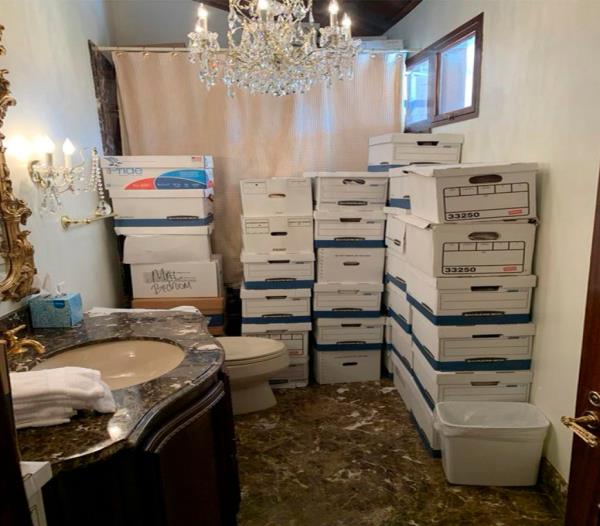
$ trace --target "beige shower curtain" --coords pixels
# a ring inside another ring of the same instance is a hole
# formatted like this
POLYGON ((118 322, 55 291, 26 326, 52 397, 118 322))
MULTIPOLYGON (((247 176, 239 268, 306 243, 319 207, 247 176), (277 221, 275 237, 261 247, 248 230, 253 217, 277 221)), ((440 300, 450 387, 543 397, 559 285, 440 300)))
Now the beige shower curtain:
POLYGON ((277 98, 265 95, 252 95, 238 90, 234 98, 229 98, 224 87, 218 84, 209 91, 197 80, 195 66, 189 62, 185 53, 114 52, 113 57, 116 68, 124 155, 212 154, 215 161, 215 232, 213 239, 215 252, 223 254, 225 263, 225 282, 238 284, 242 276, 239 258, 241 247, 239 184, 241 179, 299 175, 305 171, 362 171, 367 169, 368 140, 370 136, 399 130, 401 115, 401 77, 403 62, 401 55, 359 55, 353 81, 334 82, 331 88, 315 87, 308 94, 277 98))

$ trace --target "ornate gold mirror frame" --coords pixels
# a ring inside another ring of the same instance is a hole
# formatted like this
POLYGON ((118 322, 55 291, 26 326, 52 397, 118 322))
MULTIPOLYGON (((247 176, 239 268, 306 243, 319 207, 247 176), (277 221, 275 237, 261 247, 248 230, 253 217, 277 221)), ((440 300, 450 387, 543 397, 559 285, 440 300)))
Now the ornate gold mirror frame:
MULTIPOLYGON (((16 101, 11 95, 8 81, 5 77, 8 71, 0 67, 0 229, 3 230, 0 243, 0 257, 4 258, 6 269, 6 276, 0 282, 0 294, 3 300, 19 300, 32 293, 32 282, 36 271, 33 259, 33 248, 27 237, 30 232, 26 230, 21 230, 21 225, 25 225, 31 211, 23 200, 16 198, 13 193, 10 175, 5 158, 4 136, 1 131, 8 107, 16 105, 16 101)), ((0 57, 6 53, 5 49, 1 42, 4 27, 0 24, 0 57)))

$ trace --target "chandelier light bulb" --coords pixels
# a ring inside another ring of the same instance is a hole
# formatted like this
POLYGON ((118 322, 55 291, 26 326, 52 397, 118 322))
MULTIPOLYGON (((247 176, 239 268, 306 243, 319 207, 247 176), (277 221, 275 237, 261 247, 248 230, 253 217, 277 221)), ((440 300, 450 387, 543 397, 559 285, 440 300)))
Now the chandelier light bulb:
POLYGON ((347 15, 349 14, 344 14, 342 21, 342 25, 344 33, 344 35, 348 38, 352 37, 351 36, 351 29, 352 23, 351 18, 347 15))
POLYGON ((203 3, 200 3, 199 8, 198 6, 197 14, 198 18, 203 19, 207 19, 208 17, 208 12, 205 7, 203 3))
POLYGON ((37 138, 35 142, 36 146, 36 150, 41 154, 53 154, 54 152, 55 146, 52 140, 46 135, 45 136, 41 136, 37 138))
POLYGON ((258 0, 258 6, 257 6, 259 11, 265 11, 269 10, 270 6, 269 0, 258 0))
POLYGON ((333 28, 334 27, 338 25, 338 19, 337 19, 339 11, 340 10, 338 2, 336 0, 332 0, 329 5, 330 20, 330 24, 333 28))
POLYGON ((64 155, 73 155, 76 151, 75 147, 68 137, 66 138, 63 144, 62 149, 64 155))
POLYGON ((9 137, 6 141, 6 149, 8 154, 22 161, 26 161, 29 157, 31 152, 31 144, 24 136, 20 135, 9 137))

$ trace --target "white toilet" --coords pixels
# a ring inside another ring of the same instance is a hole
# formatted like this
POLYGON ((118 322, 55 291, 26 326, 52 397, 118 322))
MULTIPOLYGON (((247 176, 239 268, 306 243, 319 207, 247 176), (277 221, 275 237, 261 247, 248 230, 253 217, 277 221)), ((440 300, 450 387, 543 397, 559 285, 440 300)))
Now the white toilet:
POLYGON ((218 337, 217 339, 225 351, 225 360, 231 384, 233 411, 237 415, 263 410, 276 405, 276 400, 268 381, 274 375, 289 366, 289 356, 287 348, 283 342, 265 338, 247 337, 218 337))

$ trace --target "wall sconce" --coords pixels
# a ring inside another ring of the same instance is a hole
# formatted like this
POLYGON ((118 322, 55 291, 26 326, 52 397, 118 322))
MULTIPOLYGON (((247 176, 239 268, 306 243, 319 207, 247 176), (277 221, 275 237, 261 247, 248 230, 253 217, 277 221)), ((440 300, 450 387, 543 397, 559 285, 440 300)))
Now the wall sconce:
MULTIPOLYGON (((77 194, 81 192, 97 192, 98 202, 93 215, 82 219, 73 219, 65 214, 61 218, 61 225, 66 229, 73 225, 89 224, 98 220, 114 217, 110 204, 106 201, 99 155, 94 147, 91 151, 91 170, 86 174, 84 155, 79 151, 79 158, 74 166, 74 155, 77 151, 74 145, 68 138, 64 141, 62 149, 64 162, 63 166, 56 166, 54 156, 55 145, 49 137, 45 136, 35 140, 36 150, 44 155, 44 161, 36 160, 29 161, 28 168, 30 177, 34 184, 42 192, 41 211, 55 213, 62 208, 61 193, 70 192, 77 194)), ((26 148, 22 144, 21 155, 15 150, 15 154, 22 157, 26 148)), ((15 142, 18 146, 23 141, 19 140, 15 142)))

